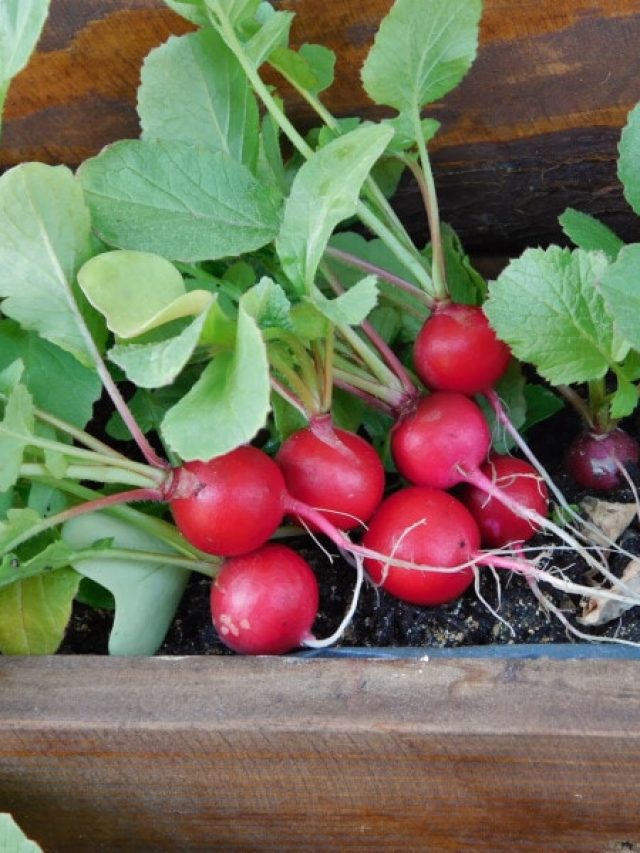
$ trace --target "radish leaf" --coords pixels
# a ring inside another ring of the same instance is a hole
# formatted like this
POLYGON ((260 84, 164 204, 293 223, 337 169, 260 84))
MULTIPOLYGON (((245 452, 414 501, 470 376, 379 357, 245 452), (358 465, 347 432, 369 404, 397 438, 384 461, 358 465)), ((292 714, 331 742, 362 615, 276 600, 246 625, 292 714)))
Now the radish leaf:
POLYGON ((0 588, 0 653, 7 655, 38 655, 53 654, 61 643, 71 615, 72 606, 81 578, 76 572, 69 568, 62 568, 47 574, 43 574, 0 588))
POLYGON ((636 214, 640 214, 640 104, 636 104, 629 114, 626 126, 622 132, 619 145, 618 176, 623 186, 625 198, 636 214))
POLYGON ((222 151, 182 142, 126 140, 113 145, 81 166, 78 173, 84 187, 96 230, 104 241, 117 247, 155 253, 169 259, 189 262, 233 256, 259 248, 275 238, 279 224, 279 213, 273 191, 258 183, 247 168, 222 151))
POLYGON ((178 334, 167 339, 148 343, 136 343, 115 346, 108 353, 110 359, 124 371, 128 379, 141 388, 158 388, 171 384, 187 363, 197 345, 208 313, 204 311, 178 334))
POLYGON ((621 357, 612 319, 607 312, 598 285, 607 267, 607 259, 602 253, 588 253, 578 249, 572 252, 552 245, 548 250, 529 249, 519 258, 511 262, 491 286, 485 308, 489 320, 499 337, 507 343, 518 358, 533 364, 542 376, 554 384, 567 384, 595 379, 603 376, 621 357))
POLYGON ((206 460, 227 452, 251 440, 264 425, 269 412, 270 384, 266 348, 257 324, 241 305, 239 310, 235 349, 231 352, 223 352, 216 355, 187 394, 167 412, 160 430, 169 447, 185 460, 201 459, 206 460))
POLYGON ((605 272, 600 283, 600 288, 608 309, 612 316, 620 333, 636 350, 640 350, 640 330, 638 322, 640 307, 640 244, 632 244, 623 248, 616 259, 605 272))
POLYGON ((213 299, 212 293, 205 290, 193 290, 187 293, 182 274, 165 258, 150 253, 122 250, 117 250, 98 255, 87 262, 78 273, 78 281, 87 298, 95 308, 105 316, 109 328, 121 338, 133 338, 178 318, 200 314, 208 309, 213 299))
POLYGON ((75 518, 65 523, 62 534, 65 542, 74 549, 87 548, 102 540, 111 539, 114 547, 154 553, 158 556, 146 562, 132 561, 110 558, 106 549, 104 555, 74 561, 74 567, 79 574, 100 584, 113 594, 116 605, 114 623, 109 639, 109 653, 113 655, 153 655, 161 645, 183 593, 190 572, 162 562, 163 553, 175 555, 175 551, 168 545, 127 521, 102 513, 93 513, 75 518))
POLYGON ((473 63, 477 49, 479 21, 482 9, 481 0, 397 0, 388 14, 383 20, 362 70, 362 78, 366 92, 375 102, 410 114, 439 99, 460 83, 473 63))
POLYGON ((559 218, 559 222, 564 232, 577 247, 589 251, 603 251, 611 260, 615 259, 624 243, 613 231, 594 217, 571 208, 567 208, 559 218))
POLYGON ((143 138, 147 140, 171 140, 207 145, 223 152, 253 169, 257 159, 259 120, 257 104, 246 78, 236 58, 214 30, 207 30, 180 37, 173 37, 148 55, 142 69, 141 84, 138 90, 138 106, 143 138))
POLYGON ((318 151, 300 169, 294 180, 285 208, 283 222, 276 243, 276 248, 284 270, 297 291, 310 293, 317 269, 335 225, 356 213, 361 187, 375 162, 383 152, 393 135, 392 128, 379 125, 361 127, 334 140, 318 151))
POLYGON ((16 320, 23 328, 32 330, 71 353, 86 366, 94 366, 93 344, 78 302, 74 282, 76 271, 91 254, 90 226, 89 213, 84 202, 81 189, 68 168, 29 163, 10 170, 0 178, 0 297, 5 297, 1 307, 4 314, 16 320))

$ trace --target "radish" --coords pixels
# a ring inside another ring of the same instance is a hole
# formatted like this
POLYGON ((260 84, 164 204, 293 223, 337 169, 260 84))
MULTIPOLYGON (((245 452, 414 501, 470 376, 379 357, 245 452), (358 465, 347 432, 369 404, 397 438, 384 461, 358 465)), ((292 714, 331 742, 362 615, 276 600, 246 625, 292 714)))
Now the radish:
POLYGON ((588 489, 601 490, 612 490, 625 484, 623 470, 630 464, 637 464, 640 456, 638 442, 622 429, 617 428, 608 432, 583 432, 571 444, 566 455, 565 464, 568 472, 578 485, 588 489))
POLYGON ((431 316, 425 322, 415 341, 413 353, 415 369, 422 381, 430 390, 455 391, 471 395, 482 392, 492 387, 507 369, 511 356, 509 347, 497 338, 481 307, 444 302, 437 303, 431 316))
POLYGON ((346 530, 354 528, 369 519, 382 499, 385 483, 384 469, 378 454, 366 440, 351 432, 333 427, 328 416, 312 418, 310 426, 297 431, 284 442, 276 456, 276 460, 283 474, 289 495, 317 509, 339 529, 346 530))
MULTIPOLYGON (((452 568, 466 564, 473 559, 480 545, 480 534, 472 515, 457 499, 445 492, 428 487, 411 487, 401 490, 385 499, 374 515, 363 538, 363 544, 366 548, 396 560, 409 561, 418 565, 452 568)), ((367 558, 363 563, 371 579, 391 594, 408 602, 421 605, 436 605, 446 603, 460 596, 473 581, 473 569, 468 566, 454 572, 430 571, 426 569, 413 569, 390 565, 382 560, 367 558)))
POLYGON ((485 417, 478 405, 463 394, 455 392, 434 392, 420 400, 415 408, 403 414, 393 428, 391 438, 391 451, 399 472, 413 484, 443 489, 447 489, 467 479, 467 472, 477 470, 487 457, 491 440, 491 433, 485 417))
MULTIPOLYGON (((468 484, 462 487, 459 497, 472 514, 479 528, 483 544, 488 547, 501 547, 508 544, 523 543, 529 540, 540 527, 532 518, 525 518, 507 507, 494 496, 487 495, 486 491, 476 486, 468 484)), ((520 505, 546 518, 549 510, 549 496, 547 487, 542 478, 534 467, 526 461, 510 456, 494 454, 480 470, 483 475, 487 477, 506 495, 520 505)))
POLYGON ((276 463, 262 451, 252 446, 243 446, 206 462, 196 461, 188 462, 173 472, 174 476, 167 496, 177 527, 185 538, 202 551, 223 556, 232 556, 252 551, 264 544, 275 532, 283 518, 286 489, 282 474, 276 463))
POLYGON ((252 552, 227 559, 211 589, 210 605, 214 625, 222 642, 236 652, 243 654, 282 654, 302 645, 308 639, 312 639, 311 628, 318 612, 319 596, 317 580, 308 563, 289 547, 278 544, 268 544, 252 552))

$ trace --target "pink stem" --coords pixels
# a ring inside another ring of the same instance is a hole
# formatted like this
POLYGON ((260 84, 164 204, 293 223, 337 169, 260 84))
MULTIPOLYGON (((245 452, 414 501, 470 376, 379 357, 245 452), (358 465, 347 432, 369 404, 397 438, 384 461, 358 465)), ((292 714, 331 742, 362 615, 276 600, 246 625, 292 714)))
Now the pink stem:
POLYGON ((434 304, 434 300, 426 293, 411 283, 380 267, 351 254, 331 246, 325 250, 325 254, 336 259, 347 265, 375 275, 402 290, 412 295, 431 308, 434 304))
POLYGON ((275 392, 286 401, 303 416, 308 421, 310 416, 306 409, 299 399, 280 382, 272 376, 270 378, 270 383, 275 392))
POLYGON ((149 465, 162 469, 166 469, 170 467, 168 462, 160 457, 153 448, 139 426, 102 359, 97 355, 97 369, 104 387, 138 447, 149 465))
POLYGON ((353 386, 347 382, 334 377, 334 385, 346 391, 350 394, 363 400, 368 405, 381 411, 389 415, 394 416, 396 409, 389 404, 360 389, 353 386))

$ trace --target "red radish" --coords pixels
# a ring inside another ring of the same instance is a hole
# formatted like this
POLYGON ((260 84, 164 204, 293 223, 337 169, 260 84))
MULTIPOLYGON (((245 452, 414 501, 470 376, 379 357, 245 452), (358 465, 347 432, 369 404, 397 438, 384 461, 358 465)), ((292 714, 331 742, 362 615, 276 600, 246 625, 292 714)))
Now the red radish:
POLYGON ((319 604, 318 584, 314 574, 307 562, 287 546, 270 543, 250 553, 231 558, 225 562, 212 588, 210 601, 213 621, 220 638, 230 649, 242 654, 282 654, 302 645, 306 639, 311 638, 311 628, 316 617, 319 604))
POLYGON ((414 363, 416 371, 426 386, 432 390, 455 391, 471 395, 482 392, 492 387, 507 369, 511 355, 508 346, 498 339, 490 326, 481 307, 450 303, 443 303, 438 305, 424 324, 414 343, 414 363))
POLYGON ((174 481, 167 497, 177 526, 187 540, 204 552, 226 556, 230 556, 249 552, 261 546, 270 538, 282 521, 286 491, 283 476, 276 463, 262 451, 252 446, 243 446, 206 462, 198 461, 188 462, 174 471, 174 481))
POLYGON ((385 483, 384 468, 377 453, 369 443, 354 433, 334 428, 328 418, 314 419, 309 427, 297 431, 285 441, 276 456, 276 460, 283 473, 288 492, 294 498, 317 509, 339 529, 346 530, 354 528, 370 518, 382 499, 385 483))
POLYGON ((457 392, 434 392, 420 400, 414 410, 403 415, 394 427, 391 436, 391 451, 399 472, 414 484, 443 489, 450 488, 466 479, 465 472, 476 470, 486 459, 490 446, 491 436, 488 424, 482 410, 469 398, 457 392))
MULTIPOLYGON (((424 487, 411 487, 399 491, 385 499, 371 520, 363 539, 363 546, 392 558, 425 566, 451 568, 465 564, 475 556, 480 544, 480 536, 477 525, 468 510, 455 498, 440 490, 424 487)), ((473 581, 473 571, 469 566, 457 572, 441 572, 400 567, 387 564, 383 561, 367 558, 364 563, 369 576, 391 594, 408 602, 421 605, 438 605, 453 600, 463 593, 473 581)))
POLYGON ((622 429, 618 428, 604 433, 588 432, 580 434, 570 445, 565 462, 567 470, 577 484, 587 489, 602 490, 611 490, 625 485, 625 479, 621 469, 638 462, 640 456, 638 442, 622 429))
MULTIPOLYGON (((463 487, 459 497, 477 521, 483 544, 488 547, 499 548, 510 543, 525 542, 532 537, 540 525, 531 519, 515 513, 495 497, 487 495, 486 490, 468 484, 463 487)), ((544 518, 548 517, 549 503, 548 489, 542 478, 534 467, 526 461, 514 457, 494 454, 481 469, 481 473, 492 481, 500 491, 518 504, 544 518)))

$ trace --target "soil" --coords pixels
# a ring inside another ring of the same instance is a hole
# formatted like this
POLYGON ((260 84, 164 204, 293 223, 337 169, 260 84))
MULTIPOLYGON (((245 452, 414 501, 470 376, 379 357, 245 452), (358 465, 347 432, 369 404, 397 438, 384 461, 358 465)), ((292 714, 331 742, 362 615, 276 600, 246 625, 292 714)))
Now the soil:
MULTIPOLYGON (((500 590, 491 572, 485 570, 480 577, 479 596, 472 586, 463 597, 448 605, 432 608, 413 606, 394 599, 370 584, 364 584, 356 614, 338 645, 344 647, 449 647, 496 644, 537 644, 579 641, 565 629, 556 616, 545 611, 521 577, 500 574, 500 590)), ((209 655, 232 654, 219 640, 212 625, 209 610, 209 580, 195 574, 189 583, 173 624, 159 653, 163 655, 209 655)), ((331 561, 307 536, 289 543, 309 561, 316 572, 320 584, 321 608, 314 630, 317 637, 329 636, 340 623, 351 599, 355 575, 355 569, 336 555, 331 561)), ((578 503, 588 493, 577 490, 562 471, 562 448, 579 427, 573 415, 562 413, 531 431, 528 439, 570 503, 578 503)), ((96 610, 77 603, 60 653, 105 654, 112 617, 108 611, 96 610)), ((633 608, 614 621, 599 628, 585 629, 593 638, 612 637, 640 643, 640 608, 633 608)), ((588 566, 573 554, 562 556, 555 552, 552 565, 562 568, 572 580, 584 583, 588 566)), ((572 623, 581 610, 579 599, 546 587, 544 592, 572 623)), ((640 555, 640 526, 636 519, 625 532, 620 542, 626 550, 640 555)), ((631 488, 606 495, 609 501, 631 502, 634 498, 631 488)), ((553 546, 552 538, 540 535, 530 542, 532 547, 553 546)), ((627 560, 615 556, 610 567, 614 573, 620 574, 627 560)), ((624 425, 633 434, 640 435, 640 424, 636 421, 624 425)), ((640 471, 629 472, 636 483, 640 483, 640 471)))

